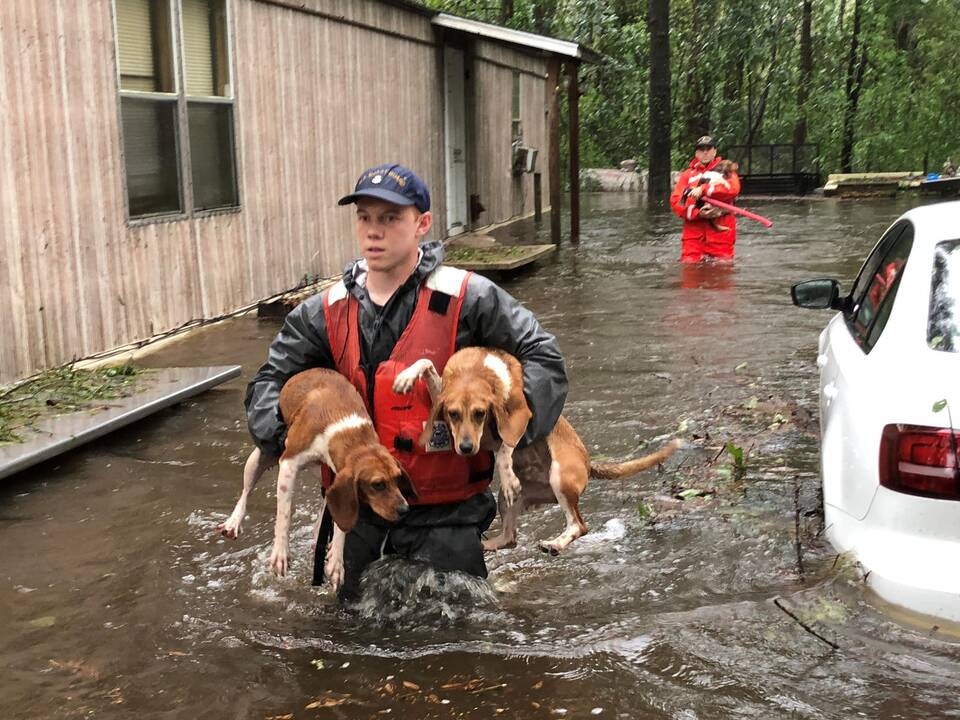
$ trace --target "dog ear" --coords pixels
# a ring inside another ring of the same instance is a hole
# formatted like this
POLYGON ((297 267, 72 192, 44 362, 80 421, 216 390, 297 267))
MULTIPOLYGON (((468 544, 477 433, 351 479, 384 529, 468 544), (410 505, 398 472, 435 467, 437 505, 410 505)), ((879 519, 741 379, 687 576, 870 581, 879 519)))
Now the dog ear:
POLYGON ((490 409, 497 426, 497 431, 503 442, 515 448, 524 435, 532 414, 525 402, 514 403, 512 408, 509 399, 506 404, 495 401, 491 404, 490 409))
POLYGON ((443 416, 444 404, 442 394, 432 406, 429 416, 425 424, 423 431, 418 439, 418 443, 423 447, 427 447, 431 439, 433 432, 434 424, 443 416))
POLYGON ((343 532, 350 532, 357 522, 359 513, 359 498, 356 478, 350 468, 346 467, 336 474, 334 482, 326 494, 326 502, 331 514, 332 519, 343 532))

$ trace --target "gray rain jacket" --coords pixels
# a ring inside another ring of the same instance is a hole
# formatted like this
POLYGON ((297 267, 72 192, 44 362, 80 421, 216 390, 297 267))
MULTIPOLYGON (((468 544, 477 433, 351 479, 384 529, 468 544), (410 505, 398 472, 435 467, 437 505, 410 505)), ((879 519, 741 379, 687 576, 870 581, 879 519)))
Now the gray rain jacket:
MULTIPOLYGON (((459 319, 456 347, 487 346, 501 349, 516 356, 523 365, 525 395, 533 414, 522 445, 546 437, 560 417, 568 389, 564 363, 555 337, 544 330, 530 311, 490 280, 475 274, 469 279, 459 319)), ((307 299, 289 313, 280 332, 270 346, 267 360, 247 387, 245 402, 250 433, 261 450, 275 456, 282 454, 286 431, 279 409, 279 394, 285 382, 296 373, 312 367, 335 368, 326 328, 323 292, 307 299)), ((420 261, 415 271, 382 308, 372 303, 365 289, 365 261, 355 261, 346 267, 343 277, 347 290, 360 302, 359 321, 361 333, 361 360, 367 377, 372 380, 379 364, 387 359, 412 316, 421 283, 442 263, 443 247, 439 241, 422 245, 420 261)))

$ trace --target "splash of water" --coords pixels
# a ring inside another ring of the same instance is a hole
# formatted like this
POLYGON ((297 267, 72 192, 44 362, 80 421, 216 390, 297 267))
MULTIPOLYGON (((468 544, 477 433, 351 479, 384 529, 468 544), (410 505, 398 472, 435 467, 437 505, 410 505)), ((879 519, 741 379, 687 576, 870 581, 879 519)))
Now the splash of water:
POLYGON ((389 556, 372 563, 365 571, 361 579, 361 597, 351 608, 359 614, 360 619, 382 626, 400 625, 437 626, 444 627, 486 617, 497 608, 497 597, 488 580, 457 571, 440 571, 425 563, 389 556))

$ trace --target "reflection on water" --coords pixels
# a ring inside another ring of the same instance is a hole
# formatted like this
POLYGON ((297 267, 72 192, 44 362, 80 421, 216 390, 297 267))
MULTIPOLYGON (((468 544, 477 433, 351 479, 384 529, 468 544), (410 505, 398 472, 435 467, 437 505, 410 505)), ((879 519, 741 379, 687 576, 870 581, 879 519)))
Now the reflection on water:
POLYGON ((932 285, 927 337, 930 347, 947 352, 954 352, 958 350, 958 337, 960 337, 960 317, 957 312, 957 305, 960 300, 960 242, 956 241, 939 242, 935 251, 934 273, 932 285))
POLYGON ((705 289, 727 291, 732 290, 735 286, 735 276, 736 268, 733 262, 702 261, 694 264, 685 263, 681 265, 681 279, 680 286, 684 289, 705 289))
MULTIPOLYGON (((587 196, 581 245, 564 244, 556 258, 503 282, 560 339, 572 383, 566 414, 596 459, 627 458, 680 433, 691 443, 663 468, 625 481, 591 481, 580 506, 591 531, 557 558, 539 552, 535 540, 557 534, 565 522, 558 507, 537 508, 522 517, 518 547, 489 557, 489 583, 385 561, 368 579, 359 609, 341 609, 329 589, 311 587, 312 525, 320 488, 306 480, 298 491, 291 535, 292 575, 278 580, 266 568, 273 530, 275 472, 267 474, 251 498, 242 536, 229 542, 215 532, 236 501, 249 442, 242 412, 243 386, 261 364, 278 324, 246 317, 204 330, 149 357, 152 366, 243 363, 239 379, 18 477, 2 488, 2 566, 0 590, 0 713, 7 717, 411 717, 823 718, 949 716, 960 690, 960 648, 943 629, 889 615, 819 540, 815 339, 830 315, 792 308, 788 287, 803 278, 836 277, 848 288, 863 257, 888 224, 906 208, 900 201, 764 201, 750 206, 777 223, 771 231, 743 221, 734 264, 679 265, 679 222, 669 212, 649 212, 628 195, 587 196), (783 612, 774 600, 841 648, 835 651, 783 612), (802 568, 793 533, 800 518, 802 568), (738 465, 727 443, 743 451, 738 465)), ((544 241, 548 230, 524 222, 500 232, 522 241, 544 241)))

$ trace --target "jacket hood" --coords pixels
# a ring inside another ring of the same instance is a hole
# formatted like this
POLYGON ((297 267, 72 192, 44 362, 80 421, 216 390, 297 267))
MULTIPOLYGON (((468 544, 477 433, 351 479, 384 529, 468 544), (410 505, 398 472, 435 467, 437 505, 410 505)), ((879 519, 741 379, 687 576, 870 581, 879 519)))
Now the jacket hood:
MULTIPOLYGON (((420 245, 419 250, 420 257, 412 276, 418 284, 422 281, 441 264, 444 257, 444 247, 442 241, 431 241, 420 245)), ((347 289, 352 291, 356 287, 364 287, 366 282, 367 264, 366 259, 360 258, 347 264, 344 270, 342 278, 347 289)))

